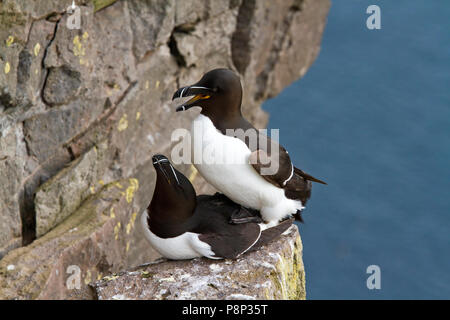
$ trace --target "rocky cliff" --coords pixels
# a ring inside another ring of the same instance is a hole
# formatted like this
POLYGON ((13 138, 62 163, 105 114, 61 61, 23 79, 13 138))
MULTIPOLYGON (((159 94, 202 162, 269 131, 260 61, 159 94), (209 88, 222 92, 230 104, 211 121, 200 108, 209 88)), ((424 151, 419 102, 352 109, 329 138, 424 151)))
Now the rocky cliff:
MULTIPOLYGON (((60 1, 52 0, 22 1, 2 0, 0 7, 0 298, 90 298, 87 284, 107 274, 156 259, 157 255, 143 240, 135 225, 137 217, 150 201, 155 177, 150 161, 153 153, 170 154, 172 130, 187 127, 195 112, 181 115, 174 112, 170 102, 173 92, 181 85, 196 82, 204 72, 215 67, 227 67, 236 70, 241 76, 244 89, 243 113, 259 128, 266 124, 266 116, 259 106, 264 100, 277 94, 286 86, 303 75, 317 56, 329 6, 329 0, 294 0, 272 1, 242 0, 152 0, 110 0, 76 1, 80 14, 80 27, 72 30, 73 11, 67 12, 72 0, 60 1), (72 265, 81 269, 82 285, 81 290, 67 290, 68 271, 72 265)), ((181 166, 180 170, 193 182, 198 192, 210 190, 192 166, 181 166)))

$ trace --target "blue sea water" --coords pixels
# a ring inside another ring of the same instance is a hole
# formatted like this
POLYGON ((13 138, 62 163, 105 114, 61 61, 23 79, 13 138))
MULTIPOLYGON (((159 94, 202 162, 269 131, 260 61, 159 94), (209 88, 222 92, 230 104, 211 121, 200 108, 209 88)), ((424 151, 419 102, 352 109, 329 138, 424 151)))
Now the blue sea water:
POLYGON ((266 102, 263 108, 270 113, 269 128, 280 128, 280 142, 288 149, 295 164, 309 173, 328 182, 328 186, 314 184, 312 197, 304 214, 305 224, 300 225, 304 248, 304 260, 306 271, 307 299, 450 299, 450 0, 425 1, 417 0, 400 1, 334 0, 331 7, 319 57, 304 77, 287 88, 278 96, 266 102), (366 29, 366 7, 375 3, 381 7, 381 30, 366 29), (369 290, 366 285, 368 265, 378 265, 381 270, 381 289, 369 290))

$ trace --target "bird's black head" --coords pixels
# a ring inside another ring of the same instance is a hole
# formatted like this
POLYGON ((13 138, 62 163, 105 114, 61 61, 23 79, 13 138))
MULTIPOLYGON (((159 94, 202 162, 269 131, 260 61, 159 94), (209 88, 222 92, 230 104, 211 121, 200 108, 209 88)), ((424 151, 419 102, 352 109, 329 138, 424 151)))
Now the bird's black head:
POLYGON ((193 96, 189 101, 177 107, 176 111, 184 111, 194 106, 198 106, 202 108, 202 113, 213 118, 221 117, 225 118, 232 116, 241 114, 242 90, 240 79, 237 74, 228 69, 215 69, 208 72, 196 83, 192 85, 178 89, 173 96, 173 99, 193 96))
POLYGON ((172 215, 174 219, 183 219, 191 216, 195 210, 196 204, 196 193, 190 181, 180 172, 175 169, 165 155, 154 155, 152 158, 154 167, 157 175, 155 188, 152 200, 150 206, 150 212, 153 214, 158 213, 165 216, 172 215))

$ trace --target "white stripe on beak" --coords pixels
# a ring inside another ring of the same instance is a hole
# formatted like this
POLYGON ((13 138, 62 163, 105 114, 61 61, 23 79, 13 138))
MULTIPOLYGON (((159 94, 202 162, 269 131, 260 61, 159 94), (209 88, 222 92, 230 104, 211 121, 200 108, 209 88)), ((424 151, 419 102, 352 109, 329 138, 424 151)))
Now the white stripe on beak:
POLYGON ((183 88, 183 89, 180 95, 180 98, 182 98, 185 90, 186 90, 187 87, 183 88))
POLYGON ((169 162, 169 160, 164 158, 163 159, 157 160, 154 162, 152 163, 155 164, 162 162, 169 162))

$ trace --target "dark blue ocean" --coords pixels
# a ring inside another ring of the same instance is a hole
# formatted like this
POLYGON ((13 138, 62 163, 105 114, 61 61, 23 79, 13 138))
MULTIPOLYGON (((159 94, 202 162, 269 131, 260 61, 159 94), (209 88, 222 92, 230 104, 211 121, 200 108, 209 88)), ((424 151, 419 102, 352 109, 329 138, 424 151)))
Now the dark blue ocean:
POLYGON ((450 0, 408 0, 398 1, 334 0, 330 11, 319 57, 304 77, 287 88, 278 96, 266 102, 263 108, 270 113, 269 128, 280 128, 281 143, 288 149, 295 164, 309 173, 328 182, 328 186, 314 184, 312 197, 304 213, 305 224, 300 225, 304 248, 307 294, 308 299, 450 299, 450 0), (367 30, 366 25, 366 7, 375 3, 381 7, 381 30, 367 30), (368 265, 379 265, 381 272, 381 289, 369 290, 366 285, 368 265))

